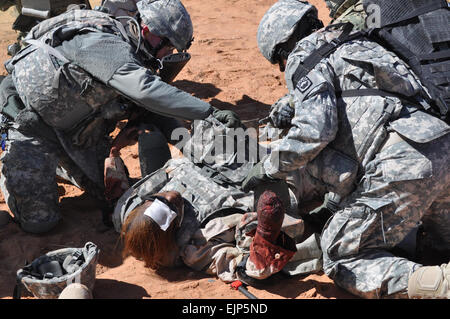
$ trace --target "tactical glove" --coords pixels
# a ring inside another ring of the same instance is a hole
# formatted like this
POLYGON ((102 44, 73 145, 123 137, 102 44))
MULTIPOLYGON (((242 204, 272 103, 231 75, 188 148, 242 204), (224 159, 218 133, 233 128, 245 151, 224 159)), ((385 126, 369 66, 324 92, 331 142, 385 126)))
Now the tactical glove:
POLYGON ((263 161, 261 161, 254 166, 245 179, 242 183, 241 187, 244 192, 248 192, 255 189, 256 187, 265 183, 270 183, 275 181, 275 180, 266 175, 265 170, 263 166, 263 161))
POLYGON ((339 208, 340 197, 333 193, 327 193, 324 198, 324 202, 319 206, 304 216, 304 220, 309 223, 316 228, 317 232, 321 232, 323 228, 328 220, 339 208))
POLYGON ((269 117, 272 123, 275 127, 284 129, 285 128, 290 128, 292 119, 295 113, 291 96, 289 94, 284 96, 271 106, 271 111, 269 117))
POLYGON ((226 126, 230 128, 237 128, 241 126, 242 126, 242 124, 238 116, 234 111, 228 110, 220 110, 214 107, 213 108, 213 112, 212 114, 215 118, 226 126))

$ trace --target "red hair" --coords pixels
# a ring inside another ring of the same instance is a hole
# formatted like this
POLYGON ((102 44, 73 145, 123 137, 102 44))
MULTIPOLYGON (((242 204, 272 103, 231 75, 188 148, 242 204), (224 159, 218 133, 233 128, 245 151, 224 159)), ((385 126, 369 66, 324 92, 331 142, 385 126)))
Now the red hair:
POLYGON ((151 202, 147 202, 132 210, 122 226, 121 237, 124 243, 123 256, 130 255, 145 262, 145 266, 155 270, 168 266, 167 262, 171 252, 178 250, 175 240, 176 225, 173 222, 166 231, 162 231, 156 222, 144 214, 144 212, 151 202))

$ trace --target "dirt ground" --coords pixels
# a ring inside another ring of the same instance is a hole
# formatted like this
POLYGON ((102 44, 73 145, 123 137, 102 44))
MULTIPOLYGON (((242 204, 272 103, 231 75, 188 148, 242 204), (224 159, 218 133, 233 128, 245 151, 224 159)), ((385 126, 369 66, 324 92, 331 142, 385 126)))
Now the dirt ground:
MULTIPOLYGON (((45 235, 33 235, 25 233, 12 221, 0 224, 0 299, 12 298, 16 271, 29 261, 49 251, 65 247, 81 247, 88 241, 94 242, 101 249, 93 298, 104 298, 137 299, 144 298, 167 299, 247 299, 242 294, 216 278, 185 268, 166 270, 158 274, 144 267, 143 263, 131 257, 122 259, 117 232, 104 227, 101 220, 101 213, 94 200, 75 187, 61 184, 59 188, 61 194, 60 201, 63 220, 56 229, 45 235)), ((283 74, 275 67, 269 64, 259 52, 256 41, 256 33, 259 22, 265 12, 275 1, 271 0, 218 0, 206 2, 202 0, 183 0, 184 4, 190 13, 194 26, 195 39, 190 50, 192 59, 176 79, 174 85, 221 108, 228 108, 236 111, 250 125, 252 120, 266 116, 270 105, 287 92, 283 74)), ((284 299, 348 299, 354 297, 336 286, 326 275, 321 273, 307 276, 279 277, 264 289, 248 288, 258 298, 284 299)), ((0 61, 7 60, 6 48, 17 36, 11 29, 13 18, 11 11, 0 13, 0 61)), ((132 177, 140 177, 136 146, 131 146, 121 152, 132 177)), ((323 0, 311 0, 319 9, 320 17, 325 24, 329 22, 328 11, 323 0)), ((3 197, 0 197, 0 209, 7 210, 3 197)), ((7 74, 1 64, 0 75, 7 74)), ((90 2, 98 5, 98 0, 90 2)))

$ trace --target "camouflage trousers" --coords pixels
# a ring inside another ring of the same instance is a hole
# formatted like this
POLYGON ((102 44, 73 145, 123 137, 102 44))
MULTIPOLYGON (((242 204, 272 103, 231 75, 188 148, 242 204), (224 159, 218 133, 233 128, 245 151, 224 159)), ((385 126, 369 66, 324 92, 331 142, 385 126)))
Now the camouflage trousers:
MULTIPOLYGON (((2 166, 1 170, 0 185, 5 201, 24 231, 35 233, 40 233, 48 231, 56 225, 60 219, 59 208, 59 199, 57 187, 57 176, 69 182, 97 198, 101 197, 104 192, 102 186, 89 180, 80 168, 64 151, 59 144, 42 138, 25 136, 13 127, 8 130, 8 140, 6 148, 1 157, 2 166)), ((91 163, 103 176, 103 161, 107 155, 105 146, 105 154, 99 154, 97 163, 91 163)))
POLYGON ((424 228, 441 247, 448 250, 450 246, 450 197, 449 193, 450 177, 449 163, 450 133, 438 139, 425 144, 401 141, 381 150, 371 162, 366 166, 364 174, 355 191, 341 203, 341 208, 326 224, 321 237, 321 245, 324 257, 324 271, 341 287, 356 295, 366 298, 407 298, 407 290, 409 275, 422 265, 404 258, 394 255, 391 249, 403 241, 419 224, 423 223, 424 228))

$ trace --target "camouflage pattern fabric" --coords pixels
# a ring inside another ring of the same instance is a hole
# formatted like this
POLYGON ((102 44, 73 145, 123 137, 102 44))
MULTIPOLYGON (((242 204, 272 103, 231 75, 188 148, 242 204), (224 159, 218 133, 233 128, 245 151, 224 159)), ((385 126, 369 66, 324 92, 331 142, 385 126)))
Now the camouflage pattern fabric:
MULTIPOLYGON (((33 52, 16 63, 13 74, 15 86, 21 98, 30 107, 39 114, 44 121, 53 128, 67 132, 76 130, 86 119, 103 110, 106 104, 110 108, 114 108, 114 103, 110 103, 119 97, 118 93, 98 81, 93 80, 91 75, 73 64, 63 66, 55 65, 50 55, 40 48, 33 52), (50 85, 55 82, 59 85, 50 85), (76 107, 73 106, 76 100, 76 107)), ((120 107, 116 106, 119 114, 118 119, 123 119, 127 114, 124 110, 120 111, 120 107)))
POLYGON ((47 230, 56 224, 60 218, 58 210, 58 198, 55 177, 57 176, 47 173, 50 171, 56 172, 56 168, 58 163, 56 156, 50 156, 58 153, 55 146, 42 140, 28 137, 13 129, 9 129, 8 135, 7 150, 3 152, 1 157, 2 165, 1 186, 5 201, 16 219, 26 231, 47 230))
MULTIPOLYGON (((103 198, 103 183, 94 183, 74 160, 68 156, 61 145, 45 138, 28 136, 21 133, 13 127, 8 130, 8 139, 5 151, 1 155, 2 169, 0 183, 2 192, 8 206, 23 229, 28 232, 37 233, 46 232, 58 223, 60 219, 56 178, 58 176, 98 198, 103 198)), ((102 142, 96 146, 96 153, 104 155, 93 156, 94 160, 86 161, 92 171, 102 170, 102 162, 107 155, 109 150, 102 142)))
MULTIPOLYGON (((273 152, 263 165, 270 176, 283 179, 294 170, 308 171, 308 166, 330 150, 337 151, 359 166, 358 175, 349 176, 348 185, 354 184, 344 197, 339 210, 326 226, 320 243, 324 254, 324 270, 338 284, 354 294, 367 298, 406 297, 407 277, 419 265, 407 260, 393 256, 387 250, 396 245, 423 220, 433 221, 433 230, 439 232, 436 238, 445 238, 444 244, 448 246, 449 215, 447 190, 450 182, 449 157, 449 126, 438 119, 417 110, 416 106, 395 97, 370 96, 340 97, 335 91, 374 88, 401 94, 416 100, 418 104, 424 104, 423 96, 427 93, 418 79, 400 59, 377 44, 363 40, 354 40, 340 47, 328 58, 324 59, 294 87, 292 77, 301 62, 315 49, 337 37, 341 32, 337 30, 321 30, 300 41, 289 57, 286 69, 286 80, 290 93, 294 95, 296 108, 291 128, 284 138, 271 146, 273 152), (393 129, 401 134, 400 142, 382 148, 393 129)), ((311 192, 316 192, 316 184, 330 191, 329 184, 323 179, 317 179, 315 185, 311 182, 311 192)), ((323 171, 330 167, 318 165, 318 170, 323 171)), ((340 167, 339 163, 324 176, 340 167)))
MULTIPOLYGON (((26 32, 42 20, 33 17, 22 15, 22 4, 21 0, 8 0, 4 1, 0 1, 0 11, 7 11, 10 7, 15 6, 14 15, 17 19, 12 26, 17 30, 21 30, 18 33, 17 41, 18 42, 14 43, 15 48, 14 50, 18 51, 26 46, 26 42, 24 40, 26 37, 28 32, 26 32), (20 22, 21 18, 24 21, 20 22), (26 30, 22 29, 25 28, 26 30)), ((50 0, 49 2, 51 10, 51 16, 56 16, 64 12, 68 9, 70 5, 82 5, 86 6, 90 9, 90 5, 88 0, 50 0)))
MULTIPOLYGON (((209 104, 163 82, 148 69, 144 68, 129 42, 122 24, 105 13, 89 10, 73 10, 41 22, 28 33, 27 41, 37 40, 10 60, 6 67, 11 74, 18 93, 26 108, 14 119, 15 129, 23 135, 10 134, 10 144, 5 155, 15 159, 4 163, 4 172, 10 171, 15 173, 3 177, 12 181, 5 183, 4 191, 10 193, 10 201, 15 215, 22 220, 31 222, 34 227, 25 227, 35 232, 44 232, 60 218, 53 204, 46 208, 43 201, 36 200, 43 207, 34 207, 19 195, 26 193, 40 194, 47 193, 48 203, 53 203, 56 196, 55 169, 67 179, 76 181, 75 185, 92 192, 95 197, 103 198, 104 187, 103 183, 104 159, 108 156, 111 140, 109 135, 115 128, 117 122, 128 118, 138 104, 151 111, 158 107, 165 110, 174 105, 184 107, 195 118, 209 114, 211 108, 209 104), (91 47, 95 47, 98 64, 89 59, 89 65, 104 66, 105 73, 98 74, 91 68, 78 66, 84 62, 80 57, 93 56, 88 54, 91 47), (48 174, 36 183, 30 181, 41 176, 33 170, 33 156, 43 163, 48 157, 48 163, 41 166, 49 168, 41 174, 48 174), (122 51, 105 64, 104 53, 111 48, 126 48, 128 53, 122 51), (111 78, 118 69, 126 83, 111 84, 111 78), (19 185, 25 171, 29 182, 24 185, 19 185), (71 54, 70 49, 80 47, 80 54, 71 54), (51 134, 42 134, 40 127, 48 128, 51 134), (138 84, 130 89, 130 80, 134 80, 138 84), (148 87, 146 79, 158 83, 148 87), (31 155, 25 161, 19 156, 31 155), (122 95, 133 96, 134 100, 130 100, 122 95), (34 190, 33 185, 39 185, 39 190, 34 190), (134 94, 126 94, 135 89, 134 94), (42 144, 43 152, 38 152, 42 144), (43 217, 37 217, 42 211, 43 217), (83 35, 75 34, 82 31, 83 35), (120 68, 125 65, 125 71, 120 68), (36 145, 36 150, 31 149, 36 145)), ((177 109, 176 114, 182 117, 183 113, 177 109)))
POLYGON ((355 294, 367 298, 407 298, 408 277, 421 265, 400 257, 395 256, 388 251, 401 242, 413 230, 422 222, 426 231, 430 232, 435 240, 434 247, 446 250, 450 244, 450 221, 448 188, 450 184, 449 164, 450 134, 426 144, 420 144, 403 141, 390 146, 376 155, 375 159, 368 164, 366 171, 357 188, 341 205, 344 209, 337 212, 325 228, 322 235, 321 244, 324 254, 324 270, 338 285, 355 294))
MULTIPOLYGON (((179 191, 185 200, 185 214, 181 227, 177 233, 178 252, 171 252, 167 266, 178 265, 181 260, 186 265, 199 271, 204 271, 208 274, 216 275, 226 283, 237 279, 236 268, 239 264, 249 253, 257 221, 257 214, 252 212, 254 204, 253 193, 244 193, 240 190, 231 186, 223 187, 212 180, 202 175, 200 169, 186 158, 169 160, 163 168, 144 178, 136 184, 119 199, 113 215, 113 221, 116 231, 120 232, 121 226, 131 211, 142 203, 146 197, 158 192, 171 191, 179 191), (224 216, 220 212, 228 208, 235 208, 237 213, 229 213, 224 216)), ((257 279, 264 279, 280 271, 293 255, 280 246, 270 245, 272 254, 268 257, 264 266, 253 264, 251 260, 247 260, 246 269, 248 275, 257 279)), ((295 238, 301 238, 303 231, 303 224, 299 221, 294 223, 288 216, 281 230, 289 234, 291 242, 295 238)), ((290 266, 295 268, 306 261, 302 259, 295 262, 290 266)), ((311 271, 311 267, 303 267, 302 274, 311 271)))
MULTIPOLYGON (((171 261, 171 266, 177 265, 180 261, 194 269, 216 275, 222 280, 228 282, 237 279, 236 268, 249 254, 257 224, 257 215, 254 211, 254 192, 244 193, 234 181, 223 184, 206 175, 202 169, 204 151, 199 149, 194 159, 199 160, 195 164, 185 157, 168 161, 164 167, 142 179, 128 190, 117 202, 112 220, 116 231, 120 232, 123 223, 131 211, 141 204, 149 196, 159 192, 170 191, 179 191, 185 201, 184 218, 177 235, 178 252, 172 252, 167 259, 171 261)), ((231 173, 235 169, 239 172, 240 167, 233 166, 233 161, 223 161, 224 149, 215 149, 214 136, 208 133, 212 132, 230 134, 229 129, 211 117, 195 124, 192 142, 198 147, 195 141, 203 135, 203 147, 214 154, 212 169, 218 171, 227 167, 231 173)), ((264 243, 270 253, 263 264, 255 265, 249 257, 246 262, 246 273, 253 278, 264 279, 281 270, 294 254, 285 247, 264 243)), ((304 253, 311 245, 317 248, 318 242, 308 242, 290 265, 290 272, 294 274, 303 274, 319 271, 322 265, 320 256, 304 253)), ((294 243, 302 239, 304 228, 303 220, 286 215, 281 229, 289 241, 294 243)), ((294 183, 301 186, 301 181, 293 176, 294 183)), ((291 202, 296 203, 296 199, 292 197, 291 202)), ((235 162, 237 157, 231 156, 235 162)))
MULTIPOLYGON (((186 158, 180 159, 172 159, 167 162, 165 166, 154 173, 145 177, 139 182, 132 186, 132 192, 123 197, 129 202, 134 198, 139 197, 141 202, 145 197, 158 192, 171 191, 178 191, 195 209, 198 215, 197 219, 201 222, 213 213, 219 209, 226 208, 235 208, 244 212, 253 209, 253 193, 246 194, 234 187, 225 187, 218 184, 201 174, 201 169, 186 158)), ((116 230, 119 231, 121 225, 135 205, 130 206, 130 203, 118 203, 116 207, 122 207, 121 211, 115 212, 116 219, 115 220, 116 230)))
POLYGON ((66 257, 75 253, 80 253, 85 257, 84 262, 78 270, 73 273, 68 273, 60 277, 52 278, 45 278, 41 279, 29 274, 21 268, 18 272, 18 276, 21 277, 21 282, 25 287, 29 291, 38 299, 57 299, 65 287, 74 282, 78 282, 85 285, 87 287, 92 291, 95 285, 96 271, 96 267, 98 260, 100 251, 95 244, 89 242, 82 248, 65 248, 49 252, 42 256, 35 259, 31 265, 37 267, 42 263, 50 261, 57 261, 62 266, 66 257))
POLYGON ((277 45, 288 40, 295 30, 299 21, 308 14, 312 14, 317 18, 317 9, 305 1, 291 0, 280 0, 273 5, 264 15, 259 25, 257 33, 257 40, 259 49, 265 58, 272 63, 277 63, 274 59, 274 52, 277 45), (278 17, 284 17, 281 19, 278 17))
MULTIPOLYGON (((110 145, 109 133, 113 131, 118 120, 126 119, 129 115, 128 104, 123 102, 115 91, 95 79, 85 71, 73 64, 62 61, 47 53, 44 49, 31 46, 22 51, 12 59, 15 64, 12 73, 15 87, 26 108, 15 118, 15 124, 8 131, 8 141, 6 150, 2 155, 2 189, 9 207, 24 230, 35 233, 46 232, 58 223, 60 217, 58 209, 58 197, 56 179, 56 174, 99 199, 104 199, 103 171, 104 159, 108 156, 110 145), (36 122, 30 122, 29 114, 39 114, 36 122), (44 125, 50 130, 50 136, 38 129, 44 125)), ((68 13, 42 22, 29 33, 28 37, 52 37, 55 31, 55 22, 59 30, 67 25, 79 27, 96 25, 99 17, 111 25, 115 24, 107 15, 91 11, 75 10, 68 13), (82 22, 76 20, 77 14, 82 22), (72 19, 73 23, 67 22, 72 19)))
POLYGON ((345 1, 336 13, 333 18, 335 18, 329 24, 345 23, 349 22, 354 25, 354 30, 362 30, 366 29, 366 22, 367 14, 363 7, 362 0, 349 0, 345 1))
MULTIPOLYGON (((325 2, 327 6, 330 11, 330 17, 334 17, 337 11, 346 0, 329 0, 325 0, 325 2)), ((357 1, 355 0, 347 0, 348 1, 357 1)))
MULTIPOLYGON (((281 246, 259 241, 267 252, 263 259, 258 263, 246 258, 254 249, 255 239, 254 232, 257 226, 257 214, 253 212, 244 214, 233 214, 228 216, 215 218, 210 221, 203 227, 197 230, 193 235, 190 242, 180 249, 182 261, 188 266, 199 271, 204 271, 208 274, 218 276, 223 282, 230 282, 240 279, 236 271, 239 264, 245 260, 245 271, 246 275, 254 279, 263 280, 280 271, 287 263, 292 258, 293 252, 288 250, 286 245, 281 246)), ((283 232, 279 236, 285 236, 286 241, 292 241, 292 238, 288 237, 283 232)), ((304 261, 297 261, 297 266, 304 261)), ((282 232, 286 227, 282 226, 282 232)))
MULTIPOLYGON (((138 12, 136 3, 141 0, 109 0, 107 1, 102 1, 104 2, 103 6, 107 8, 109 11, 108 13, 116 17, 126 16, 135 17, 138 12)), ((122 23, 126 23, 127 21, 125 18, 122 22, 122 23)))
POLYGON ((0 11, 5 11, 9 9, 11 7, 15 5, 16 5, 14 0, 1 0, 0 3, 0 11))

